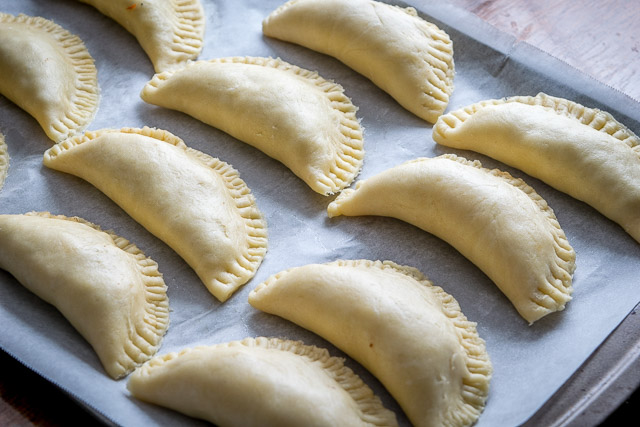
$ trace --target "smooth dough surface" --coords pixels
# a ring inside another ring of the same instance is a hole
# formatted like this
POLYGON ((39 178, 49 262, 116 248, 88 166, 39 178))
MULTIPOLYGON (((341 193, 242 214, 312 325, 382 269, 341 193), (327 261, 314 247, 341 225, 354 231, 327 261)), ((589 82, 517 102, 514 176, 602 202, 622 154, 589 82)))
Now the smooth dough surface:
POLYGON ((225 301, 235 290, 253 277, 265 254, 267 245, 266 224, 250 190, 231 166, 217 159, 187 147, 181 139, 166 131, 146 128, 141 129, 101 130, 63 141, 45 152, 43 163, 48 167, 81 177, 103 192, 149 231, 176 251, 195 271, 211 293, 221 301, 225 301))
POLYGON ((204 419, 220 426, 333 426, 339 425, 358 426, 396 426, 397 422, 394 414, 383 407, 379 398, 338 358, 330 356, 327 350, 293 341, 261 337, 208 346, 200 346, 154 358, 135 372, 129 379, 127 386, 131 393, 137 398, 174 409, 191 416, 204 419))
POLYGON ((24 215, 0 215, 0 268, 8 271, 24 286, 43 300, 55 306, 95 350, 107 373, 114 378, 122 377, 153 356, 159 348, 169 323, 169 310, 165 284, 155 262, 144 255, 137 247, 126 240, 77 217, 54 216, 47 213, 31 213, 24 215))
POLYGON ((449 243, 484 272, 510 300, 524 319, 531 323, 552 312, 564 309, 572 291, 572 274, 575 268, 575 254, 550 207, 529 185, 504 172, 482 168, 479 161, 472 162, 453 155, 444 155, 433 159, 425 158, 409 161, 356 184, 355 190, 346 190, 327 207, 329 216, 377 215, 398 218, 433 234, 449 243))
POLYGON ((5 142, 4 135, 0 132, 0 190, 3 188, 4 182, 8 173, 10 157, 8 151, 7 146, 5 142))
POLYGON ((476 324, 467 320, 455 299, 440 288, 431 284, 418 270, 388 262, 361 260, 341 261, 324 264, 312 264, 283 271, 271 277, 254 289, 249 296, 249 303, 258 309, 287 319, 323 337, 351 356, 376 376, 397 401, 415 426, 465 426, 473 424, 483 410, 487 397, 492 369, 483 340, 477 335, 476 324))
POLYGON ((92 5, 102 13, 116 21, 135 37, 153 64, 156 72, 160 72, 182 64, 190 60, 196 59, 202 50, 205 24, 204 12, 200 0, 144 0, 140 1, 122 0, 79 0, 82 2, 92 5))
POLYGON ((0 13, 0 86, 0 92, 9 99, 36 119, 51 140, 58 142, 81 131, 92 121, 98 106, 99 91, 97 79, 97 72, 93 59, 81 40, 53 22, 40 17, 21 15, 16 16, 0 13))
POLYGON ((640 242, 640 138, 606 112, 586 107, 572 101, 540 93, 536 97, 520 96, 497 100, 487 100, 460 109, 441 117, 433 128, 433 139, 440 144, 456 148, 477 151, 523 171, 588 204, 623 227, 636 241, 640 242))
POLYGON ((390 95, 405 108, 425 120, 434 123, 447 107, 453 89, 454 67, 452 42, 447 34, 436 26, 419 17, 414 8, 404 8, 370 0, 291 0, 272 12, 263 22, 263 33, 268 36, 295 43, 336 58, 357 72, 368 78, 375 84, 390 95))
POLYGON ((158 74, 142 89, 141 97, 146 102, 184 112, 253 146, 283 163, 315 191, 322 194, 331 194, 349 185, 361 169, 364 153, 362 131, 355 114, 357 109, 345 95, 342 87, 321 77, 316 73, 292 65, 278 59, 253 57, 235 57, 193 62, 180 69, 158 74))

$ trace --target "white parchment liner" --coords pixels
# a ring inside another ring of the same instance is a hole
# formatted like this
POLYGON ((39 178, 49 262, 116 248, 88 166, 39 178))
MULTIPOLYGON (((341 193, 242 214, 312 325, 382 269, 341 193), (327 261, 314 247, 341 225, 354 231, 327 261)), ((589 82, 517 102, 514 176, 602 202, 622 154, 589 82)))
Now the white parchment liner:
MULTIPOLYGON (((269 226, 269 251, 255 278, 222 305, 209 294, 193 272, 171 249, 147 232, 103 194, 83 180, 42 167, 42 153, 52 145, 34 119, 5 98, 0 96, 0 130, 5 136, 11 158, 9 174, 0 195, 0 213, 22 213, 34 210, 84 218, 131 240, 158 263, 169 289, 171 321, 160 354, 196 345, 223 342, 253 336, 279 336, 325 347, 335 356, 345 355, 317 336, 283 320, 256 311, 247 302, 248 293, 268 276, 290 267, 339 259, 382 259, 416 267, 457 299, 467 317, 478 324, 478 331, 485 340, 495 370, 488 402, 477 426, 514 425, 524 422, 573 374, 640 299, 640 245, 615 224, 587 206, 514 169, 479 154, 452 150, 435 144, 431 137, 431 125, 413 116, 373 84, 334 59, 307 49, 261 36, 261 22, 281 1, 202 0, 206 15, 205 46, 199 59, 232 56, 272 56, 311 70, 342 85, 356 106, 365 132, 365 163, 359 178, 364 179, 407 160, 423 156, 432 157, 449 152, 480 160, 486 168, 497 167, 525 180, 551 205, 577 254, 573 299, 562 313, 551 314, 530 327, 486 276, 447 243, 410 225, 390 218, 367 217, 327 219, 326 207, 333 198, 316 194, 282 165, 253 148, 182 113, 147 105, 137 95, 153 74, 153 67, 133 36, 93 8, 75 1, 0 0, 0 12, 44 16, 82 38, 96 62, 101 93, 99 110, 89 129, 151 126, 167 130, 184 139, 187 145, 234 165, 253 192, 269 226)), ((488 98, 544 92, 607 110, 636 133, 640 132, 638 103, 492 28, 471 15, 442 3, 413 1, 420 14, 449 33, 453 41, 456 70, 455 87, 448 111, 488 98)), ((0 270, 0 347, 116 424, 128 425, 198 423, 174 412, 136 401, 125 389, 126 380, 112 381, 104 372, 93 351, 57 311, 24 289, 7 273, 0 270)), ((386 406, 397 412, 401 424, 409 424, 398 406, 379 383, 358 364, 347 358, 347 362, 383 399, 386 406)))

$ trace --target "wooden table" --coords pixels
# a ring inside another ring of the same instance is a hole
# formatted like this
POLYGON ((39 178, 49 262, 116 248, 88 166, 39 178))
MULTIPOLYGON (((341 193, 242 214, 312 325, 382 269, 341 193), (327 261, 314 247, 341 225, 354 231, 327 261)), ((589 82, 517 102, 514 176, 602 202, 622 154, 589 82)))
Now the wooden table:
MULTIPOLYGON (((515 36, 517 40, 529 43, 551 54, 601 82, 625 93, 636 100, 640 100, 640 33, 636 27, 640 19, 640 2, 628 0, 451 0, 446 0, 474 13, 499 29, 515 36)), ((74 422, 85 425, 96 424, 96 420, 63 392, 27 369, 4 352, 0 352, 0 426, 57 426, 68 425, 74 422)), ((618 424, 636 408, 637 396, 624 403, 619 410, 612 414, 608 420, 618 424)))
POLYGON ((448 0, 448 2, 474 13, 497 28, 554 56, 603 83, 623 92, 640 102, 640 32, 637 27, 640 16, 640 2, 633 0, 537 0, 533 1, 521 0, 448 0))

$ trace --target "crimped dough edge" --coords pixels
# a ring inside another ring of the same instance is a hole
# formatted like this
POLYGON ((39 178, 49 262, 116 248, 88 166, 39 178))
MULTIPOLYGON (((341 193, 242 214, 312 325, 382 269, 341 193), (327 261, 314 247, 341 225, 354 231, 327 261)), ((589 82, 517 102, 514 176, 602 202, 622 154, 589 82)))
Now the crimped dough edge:
POLYGON ((78 217, 69 217, 62 215, 54 215, 49 212, 29 212, 24 215, 70 221, 85 225, 99 232, 107 234, 112 240, 115 246, 125 252, 134 256, 145 288, 144 292, 146 305, 144 310, 146 314, 141 323, 129 330, 129 341, 126 345, 121 359, 116 361, 121 371, 113 378, 117 379, 126 375, 155 355, 161 345, 162 340, 169 326, 169 300, 167 294, 167 287, 159 270, 156 262, 149 258, 134 244, 110 230, 103 230, 100 226, 78 217), (142 329, 138 329, 140 325, 144 325, 142 329))
POLYGON ((445 136, 447 129, 452 129, 460 125, 469 117, 481 109, 488 106, 506 104, 516 102, 526 105, 542 107, 546 110, 571 119, 579 123, 592 128, 597 131, 605 133, 629 146, 640 156, 640 138, 624 125, 616 120, 610 113, 594 108, 586 107, 576 102, 539 92, 536 96, 516 96, 499 99, 484 100, 458 109, 440 117, 433 129, 433 139, 437 142, 444 141, 448 138, 445 136))
MULTIPOLYGON (((444 112, 449 102, 449 98, 454 89, 455 64, 454 63, 452 42, 448 34, 434 24, 420 17, 415 8, 392 5, 377 1, 375 2, 390 10, 404 13, 411 19, 417 20, 419 28, 427 39, 443 43, 448 46, 448 50, 436 43, 430 43, 427 54, 421 58, 426 66, 424 80, 430 84, 431 92, 427 89, 420 92, 432 102, 422 102, 421 106, 425 111, 412 111, 418 116, 430 122, 435 122, 444 112)), ((268 28, 271 20, 283 14, 301 0, 290 0, 277 8, 262 21, 263 33, 268 36, 272 36, 268 28)))
POLYGON ((267 226, 262 214, 258 209, 255 198, 246 184, 240 177, 239 172, 230 165, 218 159, 191 148, 187 148, 186 151, 217 172, 223 179, 228 190, 235 202, 235 206, 244 222, 247 230, 247 240, 248 246, 242 250, 242 254, 235 260, 237 268, 233 270, 244 272, 242 274, 232 271, 227 271, 220 277, 214 283, 224 289, 224 295, 218 298, 224 301, 242 284, 250 279, 255 274, 267 251, 267 226))
POLYGON ((242 340, 210 345, 203 345, 185 349, 153 358, 139 368, 136 374, 142 377, 153 375, 153 371, 171 361, 187 354, 211 351, 217 348, 224 348, 241 347, 270 349, 292 353, 303 358, 309 363, 318 366, 343 389, 347 392, 356 403, 361 412, 362 421, 377 426, 384 426, 397 425, 395 414, 384 407, 380 399, 351 369, 344 365, 344 359, 331 356, 326 349, 304 344, 303 342, 277 338, 258 337, 254 338, 249 337, 242 340))
MULTIPOLYGON (((509 173, 495 169, 491 170, 483 167, 479 160, 471 161, 453 154, 445 154, 434 158, 419 158, 408 161, 404 164, 422 162, 440 158, 444 158, 468 166, 478 168, 489 174, 499 178, 522 191, 534 202, 551 226, 551 230, 554 243, 554 255, 549 270, 552 274, 553 280, 545 279, 529 297, 529 301, 539 308, 535 311, 539 313, 533 320, 529 320, 530 324, 550 313, 563 310, 567 302, 571 300, 572 286, 572 275, 575 270, 575 253, 557 219, 553 210, 537 192, 522 179, 513 177, 509 173)), ((348 189, 342 192, 329 206, 327 210, 329 217, 339 216, 340 206, 344 201, 349 199, 364 181, 356 183, 356 189, 348 189)))
POLYGON ((552 312, 563 310, 567 302, 571 300, 572 286, 572 275, 575 270, 575 253, 557 219, 553 210, 543 198, 530 186, 524 180, 514 177, 507 172, 496 169, 491 169, 484 168, 479 160, 471 161, 452 153, 439 156, 462 164, 480 169, 499 178, 522 191, 535 203, 550 225, 554 242, 554 259, 549 267, 553 277, 553 281, 546 280, 538 286, 535 293, 529 297, 530 302, 541 308, 545 311, 530 323, 552 312))
POLYGON ((433 50, 422 58, 426 65, 432 69, 434 73, 433 77, 429 72, 426 78, 436 92, 431 93, 427 91, 423 91, 424 96, 432 99, 434 106, 430 107, 425 104, 422 105, 429 110, 428 114, 438 117, 443 114, 449 102, 449 98, 454 90, 455 62, 454 62, 452 41, 447 33, 432 23, 420 17, 415 8, 411 7, 405 8, 393 5, 386 5, 394 9, 401 10, 421 24, 420 27, 426 37, 432 40, 441 42, 448 46, 449 50, 444 49, 438 44, 429 44, 429 49, 433 50))
MULTIPOLYGON (((45 152, 44 157, 52 160, 57 156, 83 143, 91 141, 107 133, 120 133, 137 134, 168 143, 182 149, 191 156, 216 172, 222 179, 227 190, 234 200, 236 208, 246 227, 248 247, 243 249, 241 255, 235 260, 236 268, 233 270, 245 272, 241 274, 231 271, 225 271, 213 282, 213 287, 219 286, 223 291, 223 295, 217 296, 221 301, 225 301, 245 280, 249 280, 256 272, 267 251, 267 226, 262 214, 258 209, 255 198, 246 184, 240 177, 239 172, 227 163, 192 148, 186 146, 182 139, 167 131, 146 126, 141 128, 104 129, 83 134, 66 140, 55 145, 45 152)), ((209 284, 206 284, 207 288, 211 289, 209 284)))
POLYGON ((71 110, 65 112, 65 116, 59 117, 45 129, 46 135, 56 143, 81 131, 89 125, 96 114, 99 102, 99 89, 97 77, 97 71, 93 59, 85 45, 79 37, 72 34, 54 22, 41 17, 34 17, 22 14, 16 16, 0 13, 0 23, 14 23, 23 24, 31 28, 36 29, 51 38, 64 54, 76 73, 74 84, 75 89, 73 98, 69 100, 71 104, 71 110))
MULTIPOLYGON (((146 37, 154 41, 155 47, 161 47, 156 58, 151 58, 150 53, 145 50, 157 73, 184 63, 189 60, 194 59, 200 54, 204 42, 205 18, 203 8, 199 0, 164 0, 153 3, 131 2, 129 13, 139 6, 147 7, 155 6, 164 10, 164 17, 161 29, 170 26, 171 41, 167 43, 159 43, 147 31, 148 25, 140 25, 140 19, 135 19, 137 26, 130 31, 136 38, 144 50, 145 46, 141 41, 146 37)), ((120 16, 108 13, 102 9, 102 4, 113 0, 79 0, 94 7, 106 16, 108 16, 126 28, 125 24, 120 16)), ((152 28, 160 28, 155 23, 152 28)))
MULTIPOLYGON (((483 411, 489 392, 489 385, 493 370, 483 339, 478 336, 475 322, 470 322, 462 312, 458 303, 454 297, 435 285, 416 268, 400 265, 391 261, 351 260, 344 260, 340 259, 322 265, 358 268, 361 267, 384 270, 390 270, 413 279, 421 286, 429 287, 441 303, 443 312, 454 325, 458 339, 467 357, 464 363, 471 374, 469 378, 463 380, 463 392, 458 406, 450 408, 447 414, 448 418, 443 421, 443 425, 470 425, 474 423, 483 411)), ((257 286, 253 292, 258 293, 264 288, 276 282, 285 275, 299 267, 294 267, 273 275, 257 286)))
POLYGON ((4 135, 0 132, 0 190, 3 188, 4 182, 8 174, 10 158, 7 145, 6 146, 4 135))
POLYGON ((167 69, 184 63, 189 60, 197 58, 202 50, 205 25, 205 18, 203 8, 199 0, 171 0, 171 5, 174 11, 177 21, 172 28, 173 36, 173 40, 170 47, 171 54, 158 59, 158 64, 154 64, 159 71, 167 69))
POLYGON ((319 177, 315 191, 325 195, 332 195, 351 184, 361 170, 364 158, 364 149, 363 132, 359 121, 356 116, 357 108, 345 94, 342 86, 332 81, 326 80, 316 72, 304 69, 286 62, 278 58, 245 56, 247 57, 230 57, 196 61, 189 61, 183 68, 170 70, 157 74, 144 87, 141 94, 143 98, 145 93, 153 89, 161 87, 171 76, 199 63, 234 63, 267 67, 290 73, 307 81, 321 91, 329 100, 333 109, 339 112, 341 118, 339 132, 341 137, 336 147, 336 154, 329 168, 329 172, 319 177))

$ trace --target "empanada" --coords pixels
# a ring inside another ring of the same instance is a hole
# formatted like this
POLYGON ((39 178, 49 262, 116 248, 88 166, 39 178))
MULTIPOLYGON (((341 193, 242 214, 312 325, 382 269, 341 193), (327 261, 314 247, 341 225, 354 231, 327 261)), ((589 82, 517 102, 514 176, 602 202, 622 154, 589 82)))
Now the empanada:
POLYGON ((357 72, 362 74, 391 96, 406 109, 427 121, 434 122, 444 112, 453 89, 454 66, 452 42, 447 34, 436 26, 419 17, 414 8, 402 8, 371 0, 291 0, 272 12, 263 22, 263 33, 268 36, 295 43, 336 58, 357 72))
POLYGON ((253 146, 283 163, 318 193, 327 194, 337 192, 351 183, 361 168, 364 154, 362 131, 355 114, 357 110, 345 95, 342 87, 326 80, 315 73, 273 58, 235 57, 193 62, 181 69, 157 74, 141 91, 143 101, 184 112, 253 146))
POLYGON ((145 127, 141 129, 101 130, 63 141, 45 152, 43 162, 48 167, 81 177, 102 191, 149 231, 176 251, 195 271, 211 293, 221 301, 225 301, 236 289, 253 277, 265 254, 267 245, 266 225, 250 191, 235 169, 223 162, 194 149, 188 148, 181 139, 165 131, 145 127))
POLYGON ((36 119, 50 139, 57 142, 69 137, 82 130, 92 121, 98 106, 99 92, 97 78, 97 71, 91 56, 81 40, 53 22, 40 17, 21 15, 16 16, 0 13, 0 92, 9 99, 36 119))
POLYGON ((574 102, 541 93, 534 97, 518 96, 504 99, 483 101, 460 109, 441 117, 434 127, 433 138, 437 143, 452 147, 477 151, 519 169, 561 191, 590 205, 607 217, 621 225, 636 241, 640 242, 640 138, 606 112, 586 107, 574 102))
POLYGON ((378 215, 398 218, 433 234, 449 243, 484 272, 510 300, 524 319, 531 323, 552 312, 564 309, 572 291, 572 274, 575 268, 575 254, 550 207, 535 191, 523 181, 503 172, 483 168, 478 161, 471 162, 455 155, 444 155, 433 159, 423 158, 404 163, 356 184, 355 190, 346 190, 328 206, 329 217, 341 215, 378 215))
POLYGON ((134 245, 127 240, 77 217, 54 216, 48 213, 31 213, 24 215, 0 215, 0 268, 8 271, 24 286, 45 301, 55 306, 94 349, 108 374, 114 378, 122 377, 153 356, 159 348, 169 323, 168 301, 165 284, 155 262, 147 257, 134 245))
POLYGON ((394 414, 383 407, 378 397, 348 368, 343 365, 343 360, 329 355, 327 350, 293 341, 260 337, 209 346, 201 346, 154 358, 133 373, 126 386, 136 398, 174 409, 191 416, 204 419, 220 426, 365 426, 395 426, 397 422, 394 414))
POLYGON ((0 191, 4 184, 8 171, 10 158, 4 138, 4 134, 0 133, 0 191))
POLYGON ((312 264, 283 271, 271 277, 254 289, 249 296, 250 305, 266 312, 280 316, 320 335, 351 356, 376 376, 397 401, 415 426, 465 426, 473 424, 482 411, 487 399, 492 368, 483 341, 477 334, 476 324, 467 320, 455 299, 439 287, 433 285, 416 269, 387 262, 361 260, 341 261, 324 264, 312 264))
POLYGON ((141 1, 123 0, 79 0, 95 7, 103 14, 116 21, 135 37, 152 62, 156 72, 163 71, 197 58, 202 50, 205 24, 205 19, 203 10, 200 0, 145 0, 141 1))

